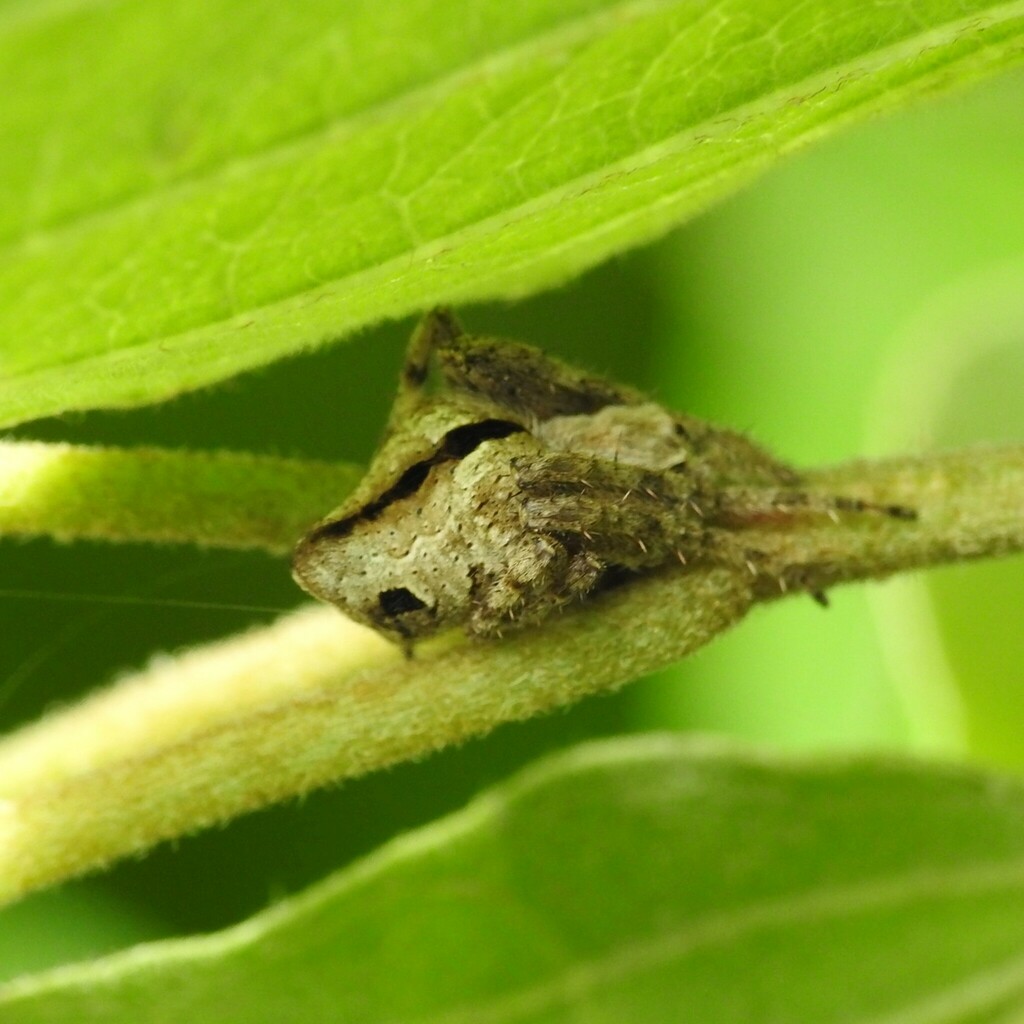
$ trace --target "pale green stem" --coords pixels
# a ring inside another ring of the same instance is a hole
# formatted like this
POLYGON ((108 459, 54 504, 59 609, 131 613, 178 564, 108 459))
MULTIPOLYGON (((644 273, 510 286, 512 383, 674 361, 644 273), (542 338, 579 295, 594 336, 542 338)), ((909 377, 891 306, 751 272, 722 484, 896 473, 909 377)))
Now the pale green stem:
MULTIPOLYGON (((793 531, 769 533, 751 540, 772 554, 767 563, 767 578, 775 585, 775 575, 807 590, 819 590, 844 581, 861 580, 944 563, 1024 551, 1024 445, 979 447, 958 452, 872 462, 853 462, 808 473, 809 484, 817 493, 858 498, 883 505, 894 504, 915 510, 917 519, 905 521, 880 515, 843 515, 840 529, 821 516, 793 531)), ((762 596, 772 596, 779 589, 774 585, 762 596)))
POLYGON ((230 452, 193 452, 143 448, 117 449, 21 441, 0 441, 0 535, 49 535, 62 540, 83 539, 171 542, 235 548, 262 548, 278 554, 288 550, 309 526, 340 502, 360 477, 359 467, 230 452))
POLYGON ((620 685, 637 675, 690 653, 741 618, 755 600, 780 594, 779 580, 809 589, 955 559, 1024 549, 1024 448, 1016 447, 872 464, 861 463, 812 474, 815 488, 915 508, 919 517, 913 522, 880 515, 848 514, 835 523, 818 518, 746 533, 768 571, 754 577, 746 568, 674 569, 636 581, 529 631, 495 642, 469 643, 453 635, 421 647, 411 662, 382 640, 326 607, 303 610, 270 627, 164 661, 75 707, 10 737, 0 745, 0 899, 7 900, 188 832, 324 784, 396 763, 620 685))

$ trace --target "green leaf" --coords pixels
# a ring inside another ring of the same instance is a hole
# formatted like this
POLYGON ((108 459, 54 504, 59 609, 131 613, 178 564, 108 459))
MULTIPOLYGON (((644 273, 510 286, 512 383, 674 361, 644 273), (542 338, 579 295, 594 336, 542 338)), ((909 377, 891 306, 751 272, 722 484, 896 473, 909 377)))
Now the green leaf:
POLYGON ((211 936, 153 944, 97 961, 14 982, 0 992, 0 1017, 22 1024, 179 1021, 446 1022, 693 1020, 702 1024, 1008 1021, 1024 1011, 1024 788, 1019 782, 962 770, 867 760, 790 764, 664 735, 591 745, 559 756, 476 801, 462 813, 390 844, 367 861, 231 930, 211 936))
POLYGON ((271 0, 135 1, 116 4, 8 3, 0 9, 0 339, 0 425, 80 408, 132 405, 171 396, 436 302, 519 295, 556 283, 612 254, 661 234, 802 144, 853 118, 902 104, 917 93, 969 80, 1020 62, 1024 3, 984 0, 910 0, 897 4, 843 0, 795 7, 781 0, 730 0, 704 5, 666 0, 375 2, 279 4, 271 0))
POLYGON ((140 903, 91 887, 81 886, 49 890, 0 912, 0 981, 7 981, 19 975, 42 970, 62 963, 94 957, 168 933, 168 928, 147 913, 140 903))

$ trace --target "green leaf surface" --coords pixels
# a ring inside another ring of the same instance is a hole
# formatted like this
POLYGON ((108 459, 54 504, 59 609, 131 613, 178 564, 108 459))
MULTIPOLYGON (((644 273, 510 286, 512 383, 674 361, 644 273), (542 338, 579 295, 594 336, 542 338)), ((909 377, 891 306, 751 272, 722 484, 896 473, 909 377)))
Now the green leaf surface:
POLYGON ((363 863, 227 932, 156 944, 12 983, 0 992, 0 1018, 21 1024, 201 1021, 413 1022, 699 1021, 703 1024, 878 1022, 1006 1022, 1024 1012, 1024 787, 1018 782, 968 771, 871 760, 789 763, 664 735, 590 745, 550 760, 477 800, 462 813, 392 843, 363 863))
POLYGON ((609 255, 657 236, 804 143, 855 117, 903 104, 914 94, 971 80, 1018 62, 1024 52, 1024 3, 971 0, 844 1, 794 6, 781 0, 726 0, 712 5, 668 0, 525 0, 515 4, 478 0, 278 4, 270 0, 130 1, 110 4, 9 3, 0 8, 0 339, 0 425, 75 409, 138 404, 167 397, 437 302, 519 295, 558 282, 609 255))

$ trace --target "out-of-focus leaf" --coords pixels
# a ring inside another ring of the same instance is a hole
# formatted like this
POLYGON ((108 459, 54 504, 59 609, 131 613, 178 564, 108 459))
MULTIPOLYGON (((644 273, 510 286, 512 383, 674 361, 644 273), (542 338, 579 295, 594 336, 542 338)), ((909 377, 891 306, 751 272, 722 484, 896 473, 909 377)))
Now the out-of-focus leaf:
POLYGON ((697 1020, 706 1024, 1005 1021, 1024 1011, 1024 789, 1019 782, 967 771, 869 760, 786 763, 669 736, 595 744, 558 757, 474 802, 465 812, 390 844, 369 860, 233 929, 212 936, 157 944, 17 982, 0 991, 0 1017, 24 1024, 150 1024, 167 1021, 446 1022, 697 1020))

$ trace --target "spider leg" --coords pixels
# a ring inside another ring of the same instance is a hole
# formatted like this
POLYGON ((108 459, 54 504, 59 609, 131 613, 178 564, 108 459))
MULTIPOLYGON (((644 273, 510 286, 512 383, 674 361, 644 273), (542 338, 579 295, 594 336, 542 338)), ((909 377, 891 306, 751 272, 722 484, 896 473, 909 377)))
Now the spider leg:
MULTIPOLYGON (((784 531, 822 520, 838 523, 846 516, 870 517, 876 519, 915 520, 917 512, 905 506, 870 502, 855 498, 789 489, 727 487, 717 494, 707 513, 709 551, 714 559, 733 564, 744 564, 754 577, 763 577, 770 587, 783 594, 793 587, 805 589, 797 578, 788 575, 754 546, 747 531, 784 531)), ((828 607, 828 597, 822 589, 809 590, 811 598, 824 607, 828 607)))
POLYGON ((727 487, 720 492, 708 514, 709 525, 736 530, 755 528, 785 528, 798 525, 810 519, 826 518, 837 524, 845 515, 867 515, 903 520, 916 520, 917 510, 901 505, 876 503, 846 496, 825 494, 789 489, 727 487))

